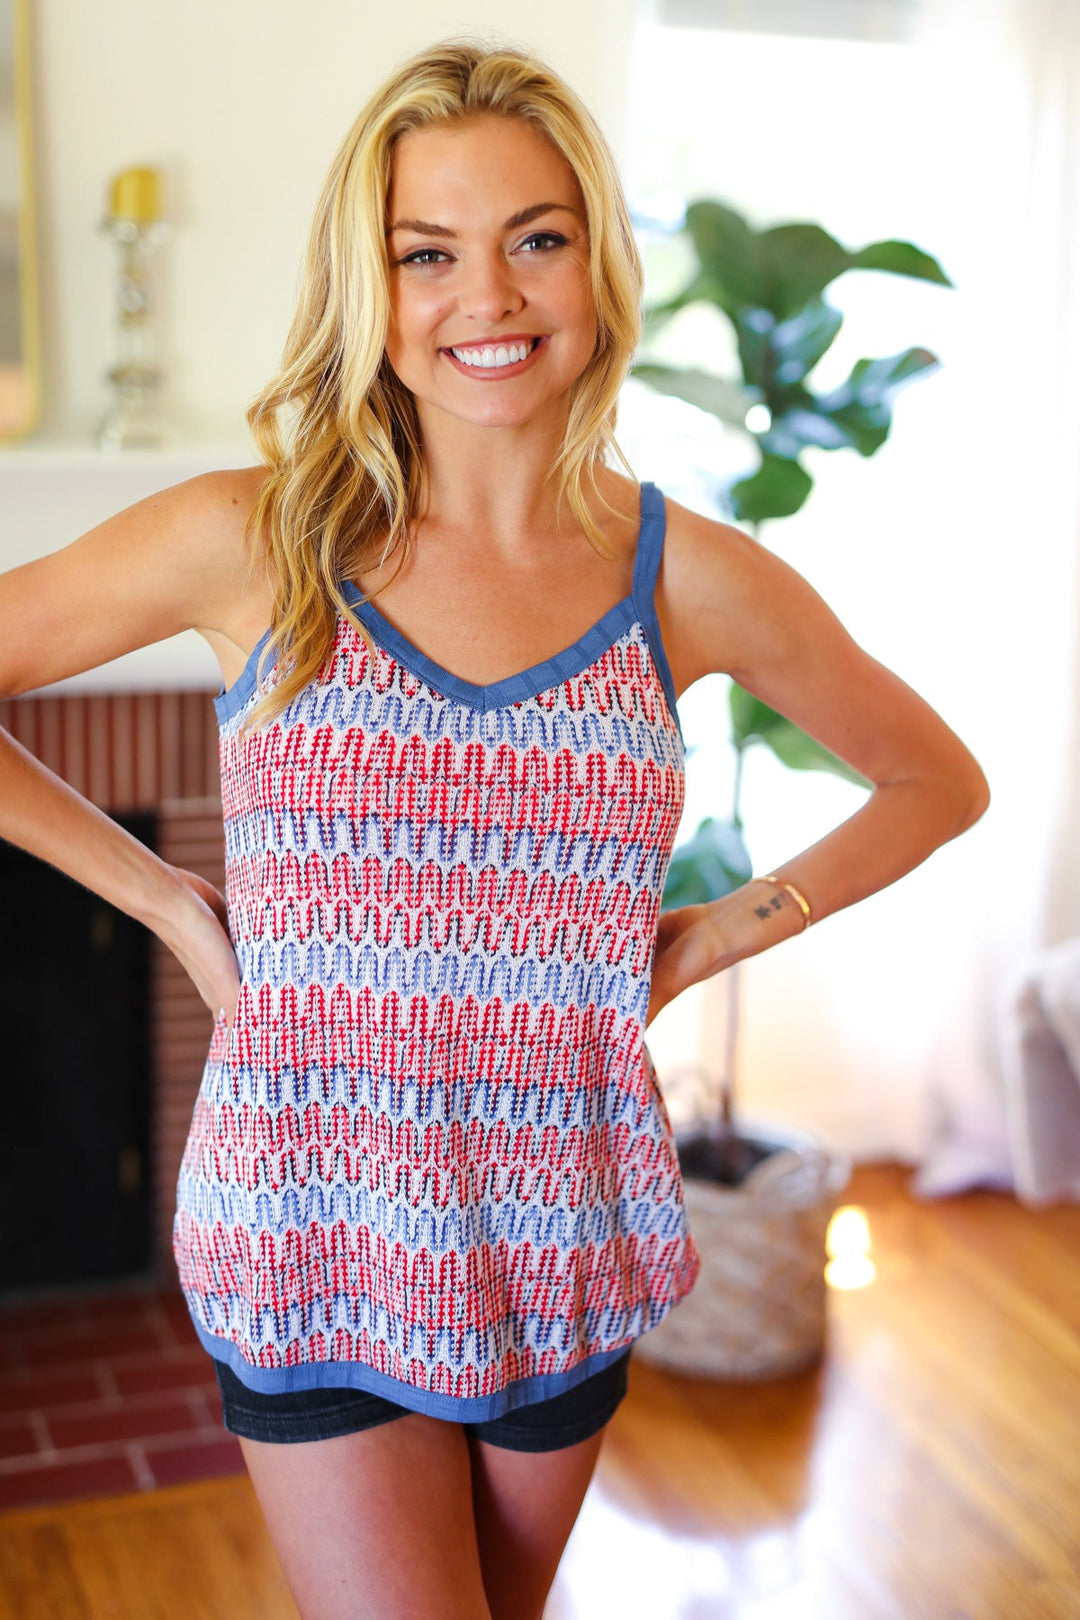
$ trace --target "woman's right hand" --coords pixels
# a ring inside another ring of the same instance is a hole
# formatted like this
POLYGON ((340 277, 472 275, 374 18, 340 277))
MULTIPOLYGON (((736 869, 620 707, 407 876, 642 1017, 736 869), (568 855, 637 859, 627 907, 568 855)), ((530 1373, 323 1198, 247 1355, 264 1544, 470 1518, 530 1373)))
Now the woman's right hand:
POLYGON ((232 1024, 239 993, 240 979, 236 958, 229 934, 225 899, 214 886, 198 874, 174 866, 170 871, 180 884, 180 903, 174 911, 167 929, 160 930, 161 937, 183 965, 216 1020, 224 1013, 228 1026, 232 1024))

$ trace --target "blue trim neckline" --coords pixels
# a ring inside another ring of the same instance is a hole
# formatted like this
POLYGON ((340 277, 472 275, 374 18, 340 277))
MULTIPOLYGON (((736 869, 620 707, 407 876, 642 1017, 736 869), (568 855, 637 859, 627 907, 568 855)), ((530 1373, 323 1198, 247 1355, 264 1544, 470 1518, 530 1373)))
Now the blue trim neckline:
POLYGON ((346 582, 343 592, 374 639, 404 667, 435 690, 471 708, 486 711, 525 701, 583 672, 602 655, 637 618, 632 597, 626 597, 612 607, 571 646, 522 671, 481 686, 456 676, 422 652, 388 621, 374 603, 363 597, 353 582, 346 582))
MULTIPOLYGON (((472 683, 448 671, 409 641, 351 581, 341 582, 344 596, 376 642, 415 676, 441 694, 482 712, 529 700, 590 668, 635 621, 642 625, 672 716, 681 733, 672 676, 663 646, 654 600, 654 588, 664 539, 666 512, 663 494, 654 484, 640 485, 640 516, 631 593, 612 606, 573 645, 522 671, 485 685, 472 683)), ((239 678, 229 690, 223 689, 213 701, 219 724, 239 713, 255 690, 259 659, 272 631, 267 630, 253 649, 239 678)))

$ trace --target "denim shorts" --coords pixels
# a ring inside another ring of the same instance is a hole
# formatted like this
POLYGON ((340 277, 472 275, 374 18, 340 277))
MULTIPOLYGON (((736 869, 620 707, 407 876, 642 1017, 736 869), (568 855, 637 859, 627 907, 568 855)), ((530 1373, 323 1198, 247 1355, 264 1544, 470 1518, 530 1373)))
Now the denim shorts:
MULTIPOLYGON (((340 1437, 410 1415, 410 1409, 375 1394, 351 1388, 323 1388, 268 1395, 251 1390, 224 1363, 213 1360, 220 1390, 225 1428, 243 1438, 274 1443, 291 1443, 340 1437)), ((493 1420, 463 1423, 466 1433, 505 1449, 529 1452, 553 1451, 571 1446, 596 1434, 609 1420, 626 1394, 630 1348, 616 1360, 559 1395, 517 1408, 493 1420)))

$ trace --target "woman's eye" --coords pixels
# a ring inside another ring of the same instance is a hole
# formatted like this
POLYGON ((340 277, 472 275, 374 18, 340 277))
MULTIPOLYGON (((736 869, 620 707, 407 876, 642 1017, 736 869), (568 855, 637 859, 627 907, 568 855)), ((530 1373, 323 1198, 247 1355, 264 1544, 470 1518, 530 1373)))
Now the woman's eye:
POLYGON ((402 265, 412 265, 427 266, 442 262, 448 259, 448 255, 440 250, 426 248, 416 250, 397 261, 402 265))
POLYGON ((538 251, 547 251, 565 245, 567 239, 559 233, 546 231, 532 233, 520 245, 520 249, 531 252, 538 251))

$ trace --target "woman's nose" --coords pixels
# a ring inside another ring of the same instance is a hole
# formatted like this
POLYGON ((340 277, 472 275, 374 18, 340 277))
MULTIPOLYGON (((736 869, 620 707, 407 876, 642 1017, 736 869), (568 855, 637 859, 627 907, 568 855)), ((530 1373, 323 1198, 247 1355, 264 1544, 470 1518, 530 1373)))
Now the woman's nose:
POLYGON ((501 255, 482 258, 464 266, 463 279, 459 287, 459 307, 463 313, 478 319, 497 321, 522 309, 524 299, 511 267, 501 255))

